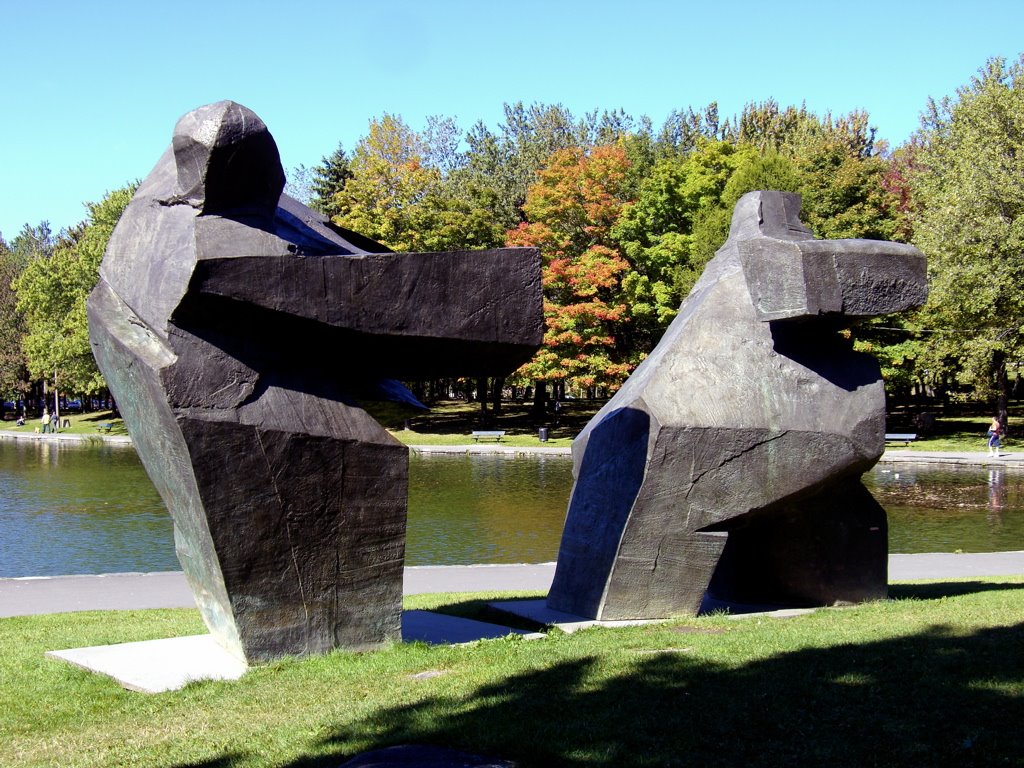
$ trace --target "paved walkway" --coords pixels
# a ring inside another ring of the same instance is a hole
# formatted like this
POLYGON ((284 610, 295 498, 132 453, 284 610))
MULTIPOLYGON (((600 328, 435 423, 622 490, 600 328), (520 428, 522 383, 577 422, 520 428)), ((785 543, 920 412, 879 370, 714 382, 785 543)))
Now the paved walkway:
POLYGON ((931 463, 994 467, 1024 468, 1024 451, 1011 452, 1005 451, 994 457, 989 456, 984 449, 977 452, 946 452, 890 449, 885 451, 879 463, 931 463))
MULTIPOLYGON (((160 608, 194 607, 193 598, 181 571, 143 574, 136 573, 28 578, 0 579, 0 617, 92 610, 118 610, 160 608)), ((550 586, 554 571, 554 563, 523 565, 487 565, 410 567, 405 569, 404 594, 448 592, 521 590, 526 591, 546 591, 550 586)), ((889 557, 889 575, 891 581, 931 579, 956 579, 1024 575, 1024 551, 974 554, 933 553, 929 554, 896 554, 889 557)))
POLYGON ((0 439, 6 439, 32 441, 73 442, 82 442, 100 440, 112 444, 131 445, 131 439, 126 435, 110 435, 98 431, 94 434, 88 434, 61 432, 53 433, 23 432, 11 430, 0 430, 0 439))

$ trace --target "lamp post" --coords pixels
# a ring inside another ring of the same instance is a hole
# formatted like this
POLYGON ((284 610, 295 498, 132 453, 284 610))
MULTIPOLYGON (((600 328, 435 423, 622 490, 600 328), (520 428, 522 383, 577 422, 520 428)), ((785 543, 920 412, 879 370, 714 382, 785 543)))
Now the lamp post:
POLYGON ((58 430, 60 426, 59 399, 59 393, 57 381, 57 369, 55 366, 54 373, 54 417, 56 420, 56 425, 54 428, 54 433, 58 430))

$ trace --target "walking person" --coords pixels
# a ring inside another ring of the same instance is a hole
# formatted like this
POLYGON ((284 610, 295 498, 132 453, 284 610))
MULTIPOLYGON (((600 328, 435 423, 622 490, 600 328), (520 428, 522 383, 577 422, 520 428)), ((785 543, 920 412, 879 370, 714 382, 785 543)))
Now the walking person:
POLYGON ((41 418, 41 433, 46 434, 50 429, 50 415, 48 409, 45 406, 41 418))
POLYGON ((1001 445, 1002 426, 997 417, 994 417, 988 429, 988 443, 989 455, 995 457, 999 457, 999 449, 1001 445))

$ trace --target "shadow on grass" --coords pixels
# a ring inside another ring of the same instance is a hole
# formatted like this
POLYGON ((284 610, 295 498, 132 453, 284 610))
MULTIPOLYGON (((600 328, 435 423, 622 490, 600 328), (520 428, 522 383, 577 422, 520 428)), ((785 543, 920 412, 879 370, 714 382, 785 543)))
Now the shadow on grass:
MULTIPOLYGON (((514 615, 510 613, 492 608, 489 603, 494 600, 486 599, 476 599, 449 602, 428 610, 437 613, 489 623, 493 623, 512 628, 529 631, 539 631, 544 629, 544 624, 514 615)), ((504 597, 500 599, 502 603, 533 602, 544 599, 544 595, 534 595, 527 597, 508 598, 504 597)))
POLYGON ((411 705, 382 709, 353 726, 340 727, 320 743, 331 755, 292 761, 287 768, 324 768, 341 764, 363 745, 434 744, 516 761, 520 766, 741 766, 820 765, 950 766, 1021 765, 1024 746, 1024 624, 960 635, 941 625, 915 635, 866 644, 804 649, 737 666, 711 663, 677 652, 638 654, 617 674, 601 673, 606 660, 596 657, 564 661, 482 686, 466 697, 439 695, 411 705))
POLYGON ((485 428, 505 430, 509 435, 536 435, 539 426, 548 426, 552 438, 575 437, 602 405, 603 401, 574 401, 563 402, 563 409, 557 420, 552 412, 536 418, 531 412, 531 403, 520 401, 504 402, 500 415, 489 411, 485 417, 477 403, 443 403, 424 414, 418 415, 411 420, 412 429, 417 432, 444 435, 468 435, 474 430, 485 428))
POLYGON ((94 423, 108 423, 115 419, 120 418, 119 416, 115 416, 111 411, 101 411, 97 412, 92 412, 83 416, 79 419, 81 422, 94 423))
POLYGON ((909 599, 930 600, 1004 590, 1017 590, 1024 589, 1024 583, 1001 583, 981 581, 957 581, 953 582, 938 582, 923 584, 889 584, 889 598, 894 599, 909 599))
POLYGON ((234 753, 223 756, 207 760, 194 761, 185 763, 177 763, 167 768, 230 768, 241 763, 245 759, 244 755, 237 753, 234 753))

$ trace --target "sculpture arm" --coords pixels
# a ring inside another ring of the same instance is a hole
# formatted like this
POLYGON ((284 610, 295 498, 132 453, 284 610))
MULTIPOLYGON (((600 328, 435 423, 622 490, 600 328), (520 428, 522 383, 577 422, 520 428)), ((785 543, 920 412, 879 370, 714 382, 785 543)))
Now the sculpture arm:
POLYGON ((175 312, 173 323, 187 329, 215 324, 221 333, 249 335, 261 330, 280 334, 285 327, 298 337, 293 343, 306 347, 311 336, 373 361, 375 369, 393 376, 436 374, 491 375, 508 372, 527 360, 542 341, 543 323, 539 253, 534 249, 510 248, 468 252, 377 254, 350 256, 263 256, 203 259, 196 264, 185 299, 175 312))

